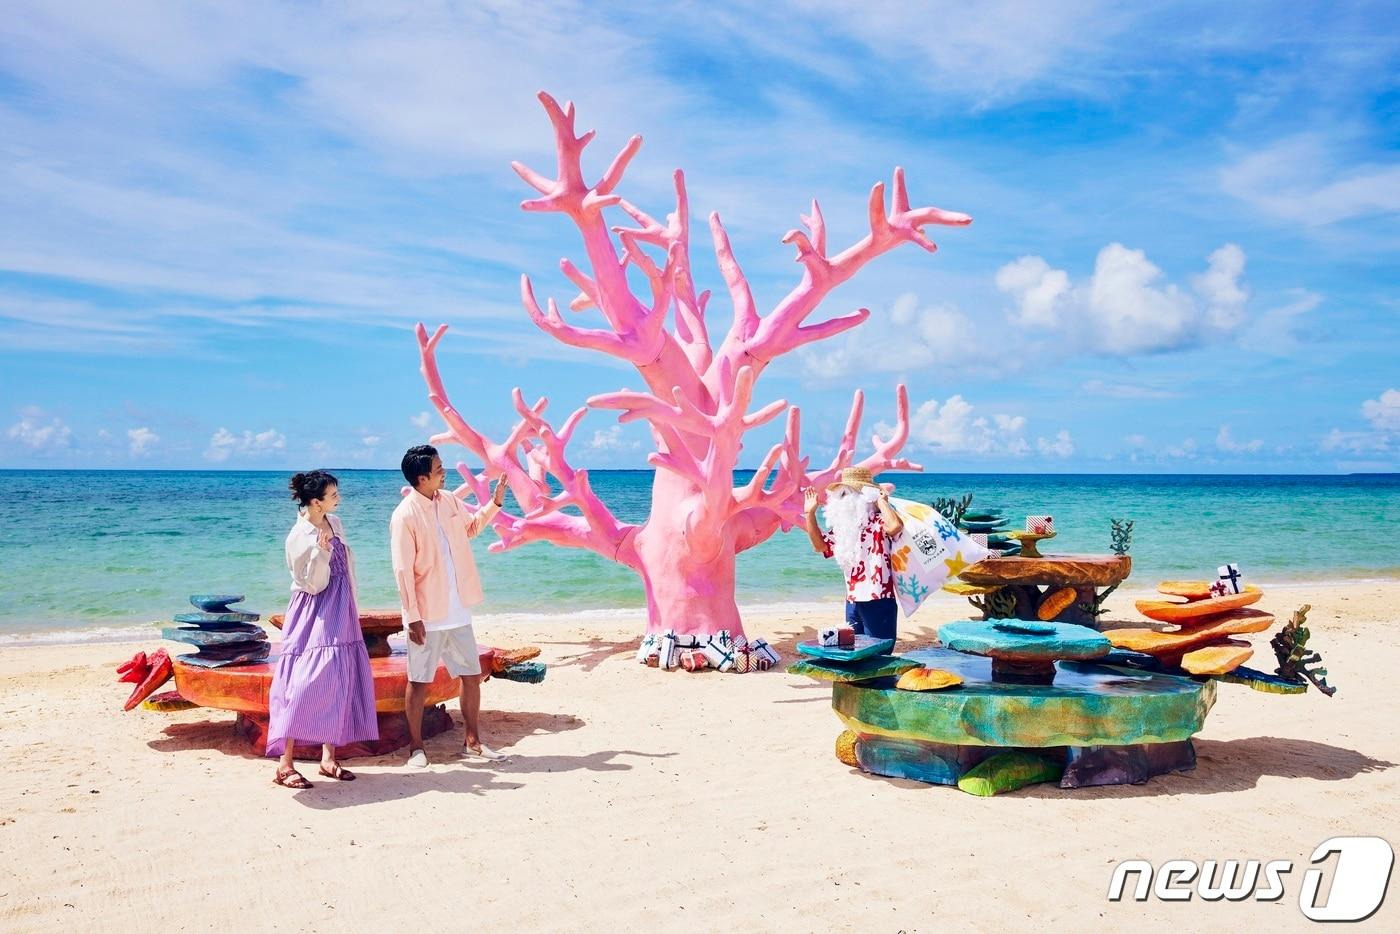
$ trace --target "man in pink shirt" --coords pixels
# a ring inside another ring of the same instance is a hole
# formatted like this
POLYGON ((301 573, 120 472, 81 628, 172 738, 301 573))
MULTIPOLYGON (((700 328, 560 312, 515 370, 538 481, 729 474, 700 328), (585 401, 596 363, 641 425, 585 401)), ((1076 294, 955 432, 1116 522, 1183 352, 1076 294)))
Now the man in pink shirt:
POLYGON ((409 765, 420 768, 428 766, 422 738, 422 714, 428 686, 433 680, 440 662, 461 682, 460 707, 464 723, 464 754, 472 758, 495 760, 507 758, 481 742, 479 734, 480 684, 483 678, 469 607, 484 599, 469 540, 485 529, 502 506, 507 488, 503 478, 497 481, 490 503, 473 513, 459 498, 443 490, 446 473, 436 449, 425 444, 407 450, 400 467, 412 490, 395 509, 390 522, 392 565, 401 600, 403 621, 408 635, 408 682, 405 698, 405 711, 411 736, 409 765))

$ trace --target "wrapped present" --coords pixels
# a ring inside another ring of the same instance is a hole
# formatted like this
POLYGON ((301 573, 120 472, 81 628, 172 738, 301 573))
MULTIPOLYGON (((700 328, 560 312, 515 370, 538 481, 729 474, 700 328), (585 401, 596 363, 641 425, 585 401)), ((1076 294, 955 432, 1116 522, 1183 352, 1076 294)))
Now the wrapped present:
POLYGON ((1025 530, 1029 533, 1049 535, 1055 533, 1053 516, 1047 515, 1027 515, 1025 523, 1025 530))
POLYGON ((779 655, 764 639, 757 639, 750 643, 750 648, 754 657, 753 668, 758 671, 766 671, 777 665, 780 659, 779 655))
POLYGON ((735 666, 735 643, 729 630, 723 629, 709 636, 702 649, 710 666, 720 671, 729 671, 735 666))
POLYGON ((854 647, 854 630, 849 626, 836 626, 822 629, 819 633, 819 644, 824 647, 854 647))
POLYGON ((658 667, 664 670, 670 670, 678 665, 678 638, 674 630, 668 630, 661 634, 658 653, 658 667))
POLYGON ((1213 598, 1225 596, 1229 591, 1229 586, 1225 581, 1217 580, 1209 586, 1209 596, 1213 598))
POLYGON ((970 533, 969 536, 974 542, 984 548, 989 548, 989 535, 986 533, 970 533))
POLYGON ((704 650, 691 648, 680 650, 680 666, 689 672, 701 671, 710 666, 704 650))
POLYGON ((636 655, 637 663, 656 667, 654 661, 658 658, 661 647, 661 634, 651 633, 643 637, 636 655))
POLYGON ((1218 567, 1218 580, 1227 587, 1230 594, 1238 594, 1243 591, 1242 576, 1237 565, 1231 563, 1218 567))
POLYGON ((745 636, 739 636, 734 638, 733 649, 733 666, 730 670, 734 673, 748 673, 754 669, 754 653, 745 636))

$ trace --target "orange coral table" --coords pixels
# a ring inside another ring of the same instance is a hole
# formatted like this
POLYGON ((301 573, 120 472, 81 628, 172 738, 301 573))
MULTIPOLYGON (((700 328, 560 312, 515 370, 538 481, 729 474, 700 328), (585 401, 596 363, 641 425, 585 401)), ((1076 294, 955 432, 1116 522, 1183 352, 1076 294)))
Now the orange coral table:
MULTIPOLYGON (((176 686, 181 697, 199 706, 238 712, 237 731, 251 742, 259 755, 265 751, 269 709, 269 695, 276 659, 275 652, 267 662, 210 669, 184 663, 177 657, 173 663, 176 686)), ((381 755, 407 744, 407 725, 403 714, 407 675, 407 656, 396 652, 388 657, 369 658, 378 715, 380 738, 377 742, 357 743, 337 750, 340 758, 381 755)), ((423 723, 423 736, 430 737, 451 728, 453 724, 450 715, 439 704, 458 697, 460 680, 448 674, 445 666, 440 665, 428 690, 423 723)), ((482 672, 491 673, 495 651, 492 647, 479 646, 482 672)), ((320 747, 297 744, 297 758, 320 758, 320 747)))
MULTIPOLYGON (((184 663, 177 657, 173 661, 176 686, 181 696, 200 706, 246 713, 265 714, 269 712, 268 700, 276 659, 275 652, 265 663, 217 668, 204 668, 184 663)), ((405 654, 393 654, 386 657, 370 658, 369 662, 374 682, 376 709, 379 713, 403 713, 407 677, 407 658, 405 654)), ((459 681, 440 665, 429 688, 427 703, 436 704, 458 697, 459 681)), ((495 651, 492 647, 479 647, 482 672, 490 672, 495 651)))

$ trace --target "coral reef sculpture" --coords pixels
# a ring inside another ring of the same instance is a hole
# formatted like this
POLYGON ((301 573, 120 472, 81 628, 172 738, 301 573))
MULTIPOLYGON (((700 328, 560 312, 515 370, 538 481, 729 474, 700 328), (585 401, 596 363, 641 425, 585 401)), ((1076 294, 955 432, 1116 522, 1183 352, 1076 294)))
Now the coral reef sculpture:
POLYGON ((1116 555, 1127 555, 1130 551, 1132 540, 1132 531, 1134 523, 1132 520, 1110 519, 1111 526, 1112 550, 1116 555))
POLYGON ((1337 688, 1327 683, 1327 668, 1318 666, 1322 659, 1318 652, 1308 650, 1307 645, 1311 635, 1310 630, 1304 623, 1312 605, 1304 604, 1293 613, 1288 623, 1272 637, 1271 644, 1278 660, 1277 675, 1287 680, 1301 683, 1305 679, 1313 684, 1319 691, 1330 697, 1336 693, 1337 688))
POLYGON ((959 524, 970 506, 974 494, 967 494, 962 497, 939 497, 934 499, 931 504, 933 508, 955 525, 959 524))
POLYGON ((802 229, 785 234, 803 271, 800 280, 768 313, 762 315, 717 213, 708 218, 714 253, 732 305, 732 320, 717 344, 710 339, 709 291, 697 291, 690 253, 691 217, 683 173, 674 172, 675 210, 659 222, 616 191, 642 140, 634 135, 594 184, 585 181, 581 158, 594 133, 575 134, 575 108, 541 92, 539 96, 553 128, 557 162, 555 178, 514 162, 513 168, 540 196, 522 203, 525 211, 562 213, 580 230, 588 270, 564 258, 558 267, 580 292, 569 304, 574 313, 597 309, 607 327, 587 328, 566 322, 552 298, 542 308, 528 275, 521 278, 521 298, 528 316, 539 328, 564 344, 620 358, 633 366, 646 388, 595 395, 557 427, 545 418, 546 399, 528 405, 518 387, 512 394, 519 421, 502 441, 492 440, 471 426, 449 398, 435 356, 447 325, 430 334, 420 323, 417 336, 429 399, 448 427, 432 441, 463 445, 483 467, 478 473, 458 463, 464 483, 455 494, 485 504, 491 479, 503 474, 521 510, 496 515, 497 552, 539 540, 592 551, 632 568, 642 579, 648 608, 647 633, 675 630, 679 634, 743 633, 735 596, 736 555, 802 522, 802 489, 823 488, 846 466, 861 466, 876 472, 921 469, 898 455, 909 434, 908 393, 898 386, 896 427, 888 438, 872 437, 874 453, 856 460, 864 396, 857 390, 837 454, 826 468, 812 470, 799 448, 800 411, 780 399, 750 410, 758 378, 777 357, 854 328, 870 317, 868 308, 812 324, 804 324, 825 298, 876 257, 908 242, 935 251, 923 228, 930 225, 966 226, 970 216, 929 207, 911 207, 902 169, 895 168, 891 187, 876 183, 869 196, 867 234, 843 251, 828 250, 826 223, 815 201, 802 229), (657 448, 646 459, 656 468, 650 515, 641 525, 619 521, 592 489, 587 471, 572 466, 564 451, 589 408, 617 411, 620 422, 645 421, 657 448), (785 437, 767 452, 749 483, 735 487, 733 474, 745 434, 786 414, 785 437), (636 226, 611 226, 604 212, 614 208, 630 217, 636 226), (629 278, 647 282, 646 295, 634 294, 629 278))

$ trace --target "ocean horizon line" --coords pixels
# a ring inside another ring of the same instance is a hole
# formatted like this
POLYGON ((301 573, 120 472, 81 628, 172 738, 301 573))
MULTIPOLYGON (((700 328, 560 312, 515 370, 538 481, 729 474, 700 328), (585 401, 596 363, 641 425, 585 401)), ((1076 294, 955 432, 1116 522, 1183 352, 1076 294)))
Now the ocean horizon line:
MULTIPOLYGON (((1221 472, 1079 471, 1023 471, 929 470, 884 470, 881 475, 1018 477, 1031 476, 1101 477, 1172 477, 1195 478, 1225 477, 1310 478, 1400 478, 1400 471, 1359 471, 1322 473, 1250 472, 1229 471, 1221 472)), ((278 475, 309 469, 322 469, 346 473, 399 473, 398 467, 358 467, 327 465, 316 467, 302 465, 278 468, 268 467, 8 467, 0 466, 0 474, 88 473, 139 474, 177 473, 240 474, 271 474, 278 475)), ((574 469, 588 470, 590 474, 615 473, 655 474, 656 467, 595 467, 579 466, 574 469)), ((755 473, 757 468, 736 467, 734 473, 755 473)), ((471 467, 476 472, 482 467, 471 467)))

